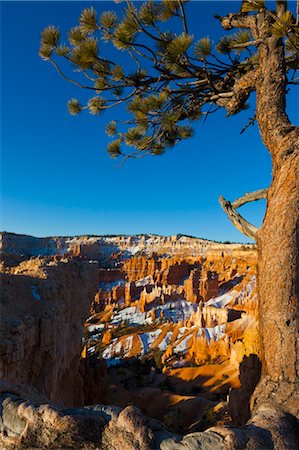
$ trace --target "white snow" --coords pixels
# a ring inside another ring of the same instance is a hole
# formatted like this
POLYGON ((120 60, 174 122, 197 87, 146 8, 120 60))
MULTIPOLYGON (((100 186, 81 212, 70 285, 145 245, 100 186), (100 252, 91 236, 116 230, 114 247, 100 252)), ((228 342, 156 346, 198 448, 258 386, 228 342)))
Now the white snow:
POLYGON ((198 332, 198 336, 200 336, 202 335, 202 331, 203 329, 204 333, 206 339, 209 344, 211 340, 217 341, 222 338, 225 334, 226 324, 221 324, 223 325, 218 325, 214 327, 210 328, 200 328, 198 332))
POLYGON ((164 318, 173 322, 176 323, 181 320, 183 321, 189 318, 192 313, 197 310, 197 304, 190 302, 185 301, 187 300, 182 299, 178 299, 178 300, 165 303, 164 305, 160 305, 156 310, 157 314, 157 318, 160 314, 160 310, 164 312, 164 318))
POLYGON ((150 332, 139 334, 140 342, 141 340, 141 345, 142 349, 141 354, 146 354, 153 343, 155 341, 162 331, 161 329, 157 329, 157 330, 150 332))
POLYGON ((209 301, 205 302, 205 306, 213 306, 217 308, 223 308, 229 304, 238 293, 238 292, 234 290, 232 291, 231 291, 218 297, 210 299, 209 301))
MULTIPOLYGON (((191 314, 197 310, 197 304, 180 299, 179 300, 168 302, 164 304, 160 305, 155 308, 156 313, 156 317, 160 317, 162 310, 164 315, 164 320, 168 320, 174 323, 176 323, 181 320, 183 321, 189 318, 191 314)), ((153 322, 151 317, 150 312, 141 312, 139 308, 135 306, 130 306, 125 308, 114 311, 111 318, 110 323, 112 325, 115 327, 125 324, 129 326, 134 326, 150 324, 153 322)))
POLYGON ((161 351, 166 351, 167 348, 170 343, 172 335, 172 331, 169 331, 158 346, 161 351))
POLYGON ((132 306, 114 312, 111 319, 110 323, 116 326, 120 326, 121 324, 126 323, 130 326, 142 325, 147 324, 151 324, 153 319, 149 316, 148 318, 146 312, 142 313, 136 306, 132 306))
POLYGON ((174 361, 172 365, 173 368, 178 368, 185 367, 186 363, 186 361, 184 360, 180 360, 178 361, 174 361))
POLYGON ((185 353, 188 347, 188 343, 192 336, 192 334, 190 333, 180 342, 174 346, 174 353, 185 353))
POLYGON ((87 328, 90 333, 91 333, 95 331, 102 331, 105 327, 105 325, 103 324, 99 324, 95 325, 89 325, 87 328))
POLYGON ((150 284, 152 280, 151 276, 147 276, 135 282, 135 285, 138 287, 146 286, 146 285, 150 284))

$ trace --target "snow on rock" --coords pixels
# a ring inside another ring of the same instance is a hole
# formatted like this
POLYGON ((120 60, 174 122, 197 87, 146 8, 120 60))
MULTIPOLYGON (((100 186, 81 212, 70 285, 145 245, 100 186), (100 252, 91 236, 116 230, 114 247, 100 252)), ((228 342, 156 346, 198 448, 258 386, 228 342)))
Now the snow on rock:
POLYGON ((174 353, 185 353, 188 347, 188 344, 190 340, 193 335, 192 333, 189 333, 187 336, 177 343, 174 347, 174 353))
POLYGON ((142 348, 141 352, 143 355, 147 353, 151 346, 160 334, 162 331, 161 329, 157 329, 157 330, 150 332, 139 334, 139 336, 141 344, 141 348, 142 348))
POLYGON ((180 368, 185 367, 186 363, 187 362, 183 359, 184 360, 175 361, 173 362, 172 367, 173 369, 178 368, 180 368))
POLYGON ((96 331, 98 332, 102 331, 105 327, 105 325, 103 324, 98 324, 96 325, 89 325, 87 328, 88 332, 92 333, 96 331))
POLYGON ((148 324, 152 323, 152 319, 150 316, 148 317, 146 312, 141 312, 136 306, 132 306, 114 312, 110 321, 110 323, 114 325, 115 326, 119 326, 124 323, 126 323, 130 326, 134 326, 148 324))
POLYGON ((200 328, 198 332, 198 336, 202 336, 202 331, 204 331, 204 335, 208 343, 210 343, 211 340, 217 341, 222 338, 225 334, 226 326, 226 324, 221 324, 223 325, 218 325, 212 328, 200 328))
POLYGON ((138 288, 139 287, 145 286, 151 283, 152 282, 152 278, 151 276, 147 276, 135 282, 135 284, 138 288))
MULTIPOLYGON (((186 300, 178 300, 174 301, 168 302, 163 305, 159 305, 156 309, 157 317, 159 317, 162 311, 166 320, 170 320, 171 322, 176 323, 181 320, 185 320, 189 318, 193 312, 197 311, 197 305, 191 302, 187 302, 186 300)), ((130 326, 144 325, 152 323, 152 319, 148 313, 149 312, 142 312, 135 306, 130 306, 125 308, 118 310, 114 312, 110 321, 111 325, 118 326, 126 322, 130 326)))
POLYGON ((234 298, 239 293, 237 291, 233 290, 218 297, 210 299, 209 301, 205 302, 205 306, 213 306, 217 308, 223 308, 229 304, 234 298))
POLYGON ((173 334, 172 331, 169 331, 158 346, 161 351, 166 351, 167 348, 170 343, 172 335, 173 334))
POLYGON ((176 323, 181 320, 183 321, 189 318, 193 312, 197 311, 197 304, 187 301, 183 299, 179 299, 179 300, 171 302, 171 301, 157 307, 157 316, 159 316, 162 310, 163 311, 165 319, 176 323))

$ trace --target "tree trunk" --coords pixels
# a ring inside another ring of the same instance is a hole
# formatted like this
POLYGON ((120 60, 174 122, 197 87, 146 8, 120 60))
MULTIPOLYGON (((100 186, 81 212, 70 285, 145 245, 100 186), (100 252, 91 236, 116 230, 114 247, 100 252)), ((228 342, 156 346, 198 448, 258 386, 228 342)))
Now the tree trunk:
POLYGON ((263 380, 262 385, 258 391, 261 397, 270 397, 282 405, 288 412, 298 417, 299 412, 298 385, 299 360, 298 355, 299 346, 298 337, 298 286, 299 264, 298 232, 299 186, 299 158, 296 156, 287 160, 276 172, 268 196, 268 202, 266 215, 258 236, 258 282, 259 306, 259 316, 263 361, 263 380))
POLYGON ((269 20, 263 13, 258 15, 259 36, 265 40, 259 47, 259 73, 256 86, 256 95, 257 119, 263 141, 272 155, 273 171, 272 183, 267 195, 267 209, 263 224, 258 234, 258 281, 260 330, 262 345, 263 380, 254 397, 271 398, 283 406, 286 411, 298 417, 299 409, 298 392, 298 377, 299 371, 298 350, 299 298, 298 294, 299 258, 298 228, 299 194, 299 135, 298 128, 290 123, 285 111, 286 105, 286 81, 284 49, 281 39, 267 36, 269 20))
POLYGON ((266 373, 275 381, 281 380, 295 382, 297 378, 299 369, 298 341, 297 337, 298 331, 298 280, 299 260, 298 237, 298 218, 299 170, 298 157, 287 161, 279 170, 274 179, 268 194, 268 206, 263 225, 259 233, 258 246, 259 255, 258 270, 258 285, 260 300, 260 325, 263 332, 264 359, 263 363, 266 373))

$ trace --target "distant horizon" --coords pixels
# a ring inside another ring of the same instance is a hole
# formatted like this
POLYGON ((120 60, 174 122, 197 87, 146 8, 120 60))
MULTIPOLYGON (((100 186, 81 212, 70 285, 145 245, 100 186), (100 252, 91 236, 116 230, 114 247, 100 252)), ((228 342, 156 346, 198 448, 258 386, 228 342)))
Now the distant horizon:
POLYGON ((10 234, 22 236, 38 238, 38 239, 59 238, 64 238, 87 237, 87 238, 92 237, 98 238, 105 237, 132 237, 147 236, 170 237, 185 237, 193 239, 197 239, 206 241, 210 242, 226 244, 231 244, 250 245, 254 246, 257 244, 254 242, 245 242, 231 241, 227 240, 221 241, 212 239, 208 239, 201 236, 197 236, 180 233, 172 234, 168 235, 153 233, 143 233, 125 234, 119 233, 121 234, 94 234, 90 233, 62 235, 45 235, 41 236, 4 230, 0 230, 0 234, 10 234))

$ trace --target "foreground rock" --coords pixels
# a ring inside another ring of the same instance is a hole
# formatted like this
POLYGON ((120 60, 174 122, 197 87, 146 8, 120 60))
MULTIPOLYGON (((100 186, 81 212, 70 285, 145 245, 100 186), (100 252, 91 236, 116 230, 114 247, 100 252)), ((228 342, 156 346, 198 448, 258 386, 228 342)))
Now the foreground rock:
POLYGON ((101 405, 97 405, 92 407, 63 409, 40 398, 37 393, 22 386, 17 386, 2 384, 1 391, 0 443, 3 448, 9 450, 38 448, 43 449, 57 449, 139 450, 201 450, 219 450, 226 449, 233 450, 274 449, 293 450, 299 447, 294 425, 291 419, 278 410, 269 402, 259 407, 251 421, 243 428, 214 427, 202 432, 191 433, 184 436, 172 434, 159 422, 144 416, 135 406, 129 406, 123 409, 101 405))

